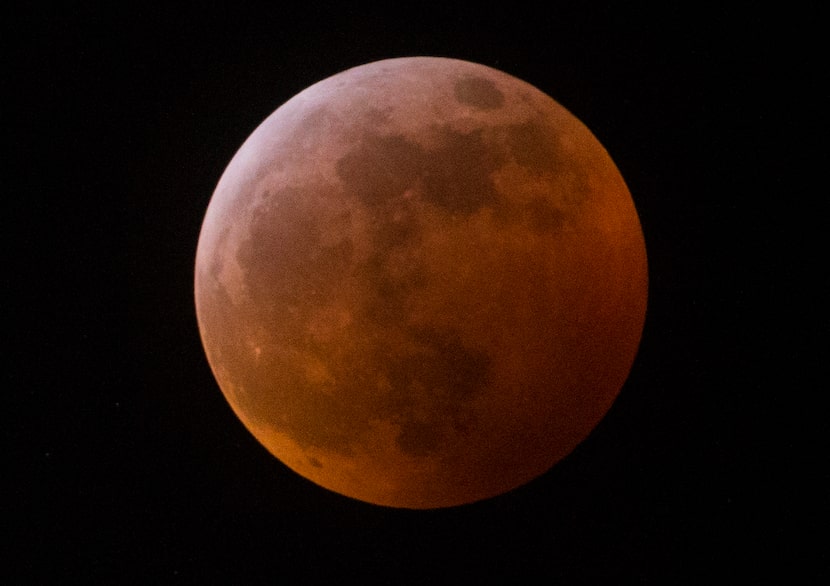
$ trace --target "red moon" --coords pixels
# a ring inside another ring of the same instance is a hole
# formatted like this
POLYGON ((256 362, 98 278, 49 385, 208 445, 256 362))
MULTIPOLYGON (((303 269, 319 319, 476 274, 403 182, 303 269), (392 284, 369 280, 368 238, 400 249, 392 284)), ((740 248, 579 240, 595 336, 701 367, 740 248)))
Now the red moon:
POLYGON ((647 263, 643 234, 630 193, 608 153, 586 127, 558 103, 529 84, 490 67, 453 59, 418 57, 379 61, 341 72, 302 91, 269 116, 242 145, 220 179, 204 218, 195 263, 195 301, 202 342, 217 382, 236 415, 265 448, 298 474, 332 491, 375 504, 418 509, 455 506, 503 494, 546 472, 587 436, 609 409, 629 374, 640 341, 647 302, 647 263))

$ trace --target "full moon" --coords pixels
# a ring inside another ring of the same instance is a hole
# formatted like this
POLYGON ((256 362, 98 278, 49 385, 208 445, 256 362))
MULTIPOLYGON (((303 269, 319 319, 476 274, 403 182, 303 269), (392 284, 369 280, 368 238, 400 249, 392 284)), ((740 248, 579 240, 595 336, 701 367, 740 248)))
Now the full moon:
POLYGON ((497 496, 533 480, 570 453, 607 413, 629 374, 640 341, 647 302, 647 263, 643 234, 629 190, 606 150, 585 126, 557 102, 526 82, 486 66, 448 58, 416 57, 378 61, 336 74, 302 91, 271 114, 240 147, 217 184, 202 224, 195 264, 195 304, 201 337, 214 377, 235 414, 263 446, 297 474, 342 495, 385 506, 421 509, 455 506, 497 496))

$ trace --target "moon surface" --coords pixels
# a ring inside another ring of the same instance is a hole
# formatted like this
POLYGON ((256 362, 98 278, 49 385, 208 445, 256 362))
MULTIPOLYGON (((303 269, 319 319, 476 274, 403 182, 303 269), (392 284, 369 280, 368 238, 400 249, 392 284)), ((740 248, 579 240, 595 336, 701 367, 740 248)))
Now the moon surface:
POLYGON ((416 57, 379 61, 341 72, 302 91, 271 114, 242 145, 220 179, 204 218, 195 263, 195 301, 202 342, 217 382, 236 415, 265 448, 295 472, 332 491, 375 504, 416 509, 455 506, 502 494, 539 476, 572 451, 605 415, 625 382, 638 349, 646 309, 647 265, 643 234, 630 193, 608 153, 584 125, 550 97, 519 79, 482 65, 446 58, 416 57))

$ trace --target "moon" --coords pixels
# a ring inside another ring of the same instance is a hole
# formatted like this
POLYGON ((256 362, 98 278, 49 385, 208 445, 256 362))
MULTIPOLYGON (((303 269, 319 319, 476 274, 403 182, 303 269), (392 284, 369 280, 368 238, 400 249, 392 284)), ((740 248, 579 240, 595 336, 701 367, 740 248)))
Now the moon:
POLYGON ((627 378, 639 345, 647 303, 647 260, 642 230, 629 189, 605 149, 584 125, 557 102, 526 82, 483 65, 448 58, 412 57, 378 61, 336 74, 297 94, 268 117, 240 147, 220 179, 204 216, 195 262, 195 304, 202 345, 219 386, 237 417, 265 448, 295 472, 321 486, 351 498, 391 507, 426 509, 461 505, 503 494, 540 476, 572 451, 606 414, 627 378))

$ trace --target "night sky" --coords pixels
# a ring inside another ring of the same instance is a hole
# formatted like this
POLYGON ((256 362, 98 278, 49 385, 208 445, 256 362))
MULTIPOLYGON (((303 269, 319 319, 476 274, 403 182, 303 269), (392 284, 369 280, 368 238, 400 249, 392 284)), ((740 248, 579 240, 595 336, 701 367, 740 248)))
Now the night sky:
POLYGON ((781 51, 783 21, 771 14, 706 13, 669 7, 651 13, 601 7, 575 10, 478 6, 471 11, 390 6, 385 13, 312 5, 297 10, 206 9, 199 4, 163 9, 26 9, 5 18, 17 41, 6 55, 6 76, 10 183, 4 233, 7 342, 3 438, 9 473, 5 474, 3 583, 360 583, 369 584, 478 583, 749 583, 782 569, 811 583, 828 564, 818 544, 803 537, 826 526, 827 456, 819 454, 815 410, 804 400, 815 360, 802 341, 826 330, 826 320, 802 318, 809 304, 784 239, 805 245, 788 202, 804 197, 790 181, 796 158, 788 136, 799 110, 791 92, 803 81, 790 66, 797 50, 781 51), (379 59, 415 55, 456 57, 498 68, 539 87, 581 119, 607 148, 630 188, 644 231, 649 258, 650 299, 640 352, 618 400, 591 436, 549 473, 507 495, 450 510, 414 511, 376 507, 328 492, 294 474, 262 448, 234 416, 213 378, 199 340, 192 290, 195 253, 202 218, 218 179, 238 147, 266 116, 305 87, 344 69, 379 59))

